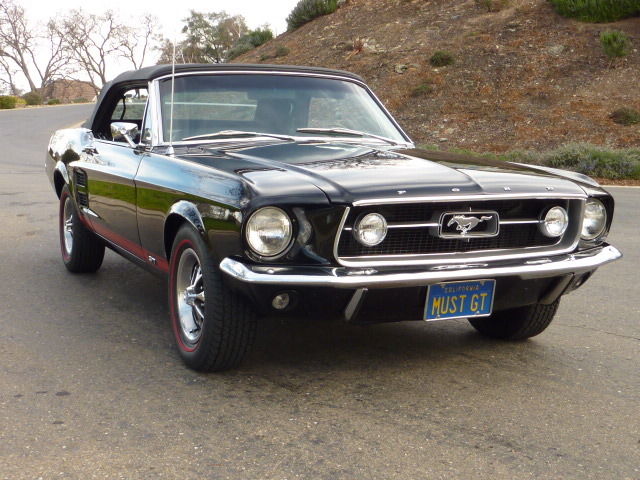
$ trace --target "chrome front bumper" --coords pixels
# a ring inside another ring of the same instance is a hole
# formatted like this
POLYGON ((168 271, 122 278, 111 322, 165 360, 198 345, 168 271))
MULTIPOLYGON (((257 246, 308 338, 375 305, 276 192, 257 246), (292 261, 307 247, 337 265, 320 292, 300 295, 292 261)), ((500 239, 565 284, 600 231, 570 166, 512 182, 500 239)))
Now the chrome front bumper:
POLYGON ((368 288, 390 288, 420 286, 447 281, 464 280, 513 276, 523 278, 541 278, 559 276, 564 274, 588 272, 622 257, 621 252, 613 246, 606 245, 577 253, 560 255, 526 260, 467 264, 457 264, 427 267, 419 270, 389 271, 381 271, 371 268, 362 269, 338 267, 281 267, 248 265, 226 257, 220 264, 220 269, 227 275, 240 282, 258 285, 304 286, 330 287, 347 289, 368 288))

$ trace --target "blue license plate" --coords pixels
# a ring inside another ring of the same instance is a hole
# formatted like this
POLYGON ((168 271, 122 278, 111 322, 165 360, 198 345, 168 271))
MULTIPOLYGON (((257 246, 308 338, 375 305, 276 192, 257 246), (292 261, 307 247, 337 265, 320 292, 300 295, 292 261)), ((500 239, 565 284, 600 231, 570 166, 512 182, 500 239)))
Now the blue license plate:
POLYGON ((489 316, 492 312, 495 284, 495 280, 476 280, 472 281, 450 282, 430 285, 428 289, 424 319, 428 321, 446 319, 489 316))

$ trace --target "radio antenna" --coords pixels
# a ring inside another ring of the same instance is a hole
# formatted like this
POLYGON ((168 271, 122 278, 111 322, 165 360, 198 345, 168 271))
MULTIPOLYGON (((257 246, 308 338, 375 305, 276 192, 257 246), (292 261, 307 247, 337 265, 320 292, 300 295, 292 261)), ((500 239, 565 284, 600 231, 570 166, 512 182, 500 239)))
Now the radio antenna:
POLYGON ((175 152, 172 144, 173 142, 173 129, 174 107, 175 80, 175 74, 176 52, 177 35, 174 36, 172 59, 171 91, 170 108, 170 114, 169 137, 169 145, 166 154, 170 156, 174 156, 175 152))

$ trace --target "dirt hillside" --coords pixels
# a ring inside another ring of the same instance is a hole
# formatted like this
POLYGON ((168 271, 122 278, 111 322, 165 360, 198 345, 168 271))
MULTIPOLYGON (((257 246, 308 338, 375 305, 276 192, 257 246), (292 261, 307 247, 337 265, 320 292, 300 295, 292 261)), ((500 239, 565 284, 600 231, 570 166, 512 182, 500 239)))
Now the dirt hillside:
POLYGON ((361 74, 416 142, 439 145, 441 149, 458 148, 498 152, 516 149, 542 150, 573 141, 620 147, 640 146, 640 125, 622 126, 611 121, 610 114, 620 107, 640 108, 640 17, 610 24, 587 24, 559 17, 545 0, 511 0, 509 7, 491 14, 471 0, 349 0, 332 15, 318 18, 293 32, 286 33, 234 61, 249 63, 279 63, 322 66, 349 70, 361 74), (628 57, 612 65, 599 44, 599 33, 609 29, 622 30, 633 40, 633 50, 628 57), (456 57, 453 65, 435 69, 428 60, 438 50, 448 51, 456 57))

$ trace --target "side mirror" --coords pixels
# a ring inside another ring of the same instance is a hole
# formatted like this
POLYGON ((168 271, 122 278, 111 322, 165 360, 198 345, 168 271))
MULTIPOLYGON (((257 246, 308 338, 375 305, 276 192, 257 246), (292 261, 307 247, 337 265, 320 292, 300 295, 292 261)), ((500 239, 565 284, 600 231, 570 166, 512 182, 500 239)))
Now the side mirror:
POLYGON ((124 122, 114 122, 110 124, 111 130, 111 134, 114 141, 119 141, 124 140, 132 147, 136 146, 133 139, 139 137, 139 130, 138 125, 134 123, 124 122))

